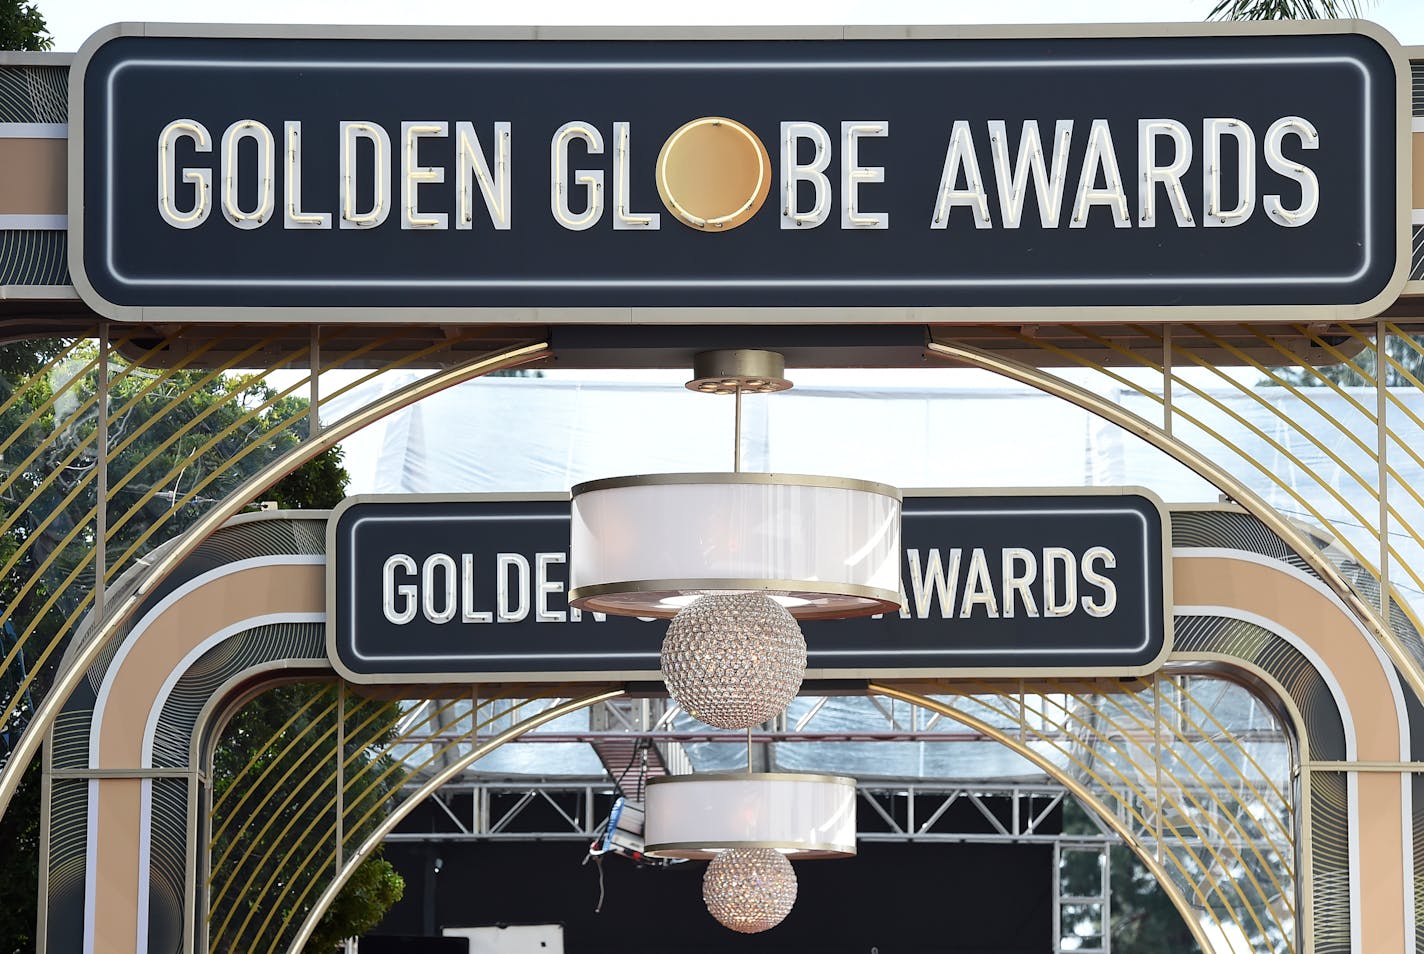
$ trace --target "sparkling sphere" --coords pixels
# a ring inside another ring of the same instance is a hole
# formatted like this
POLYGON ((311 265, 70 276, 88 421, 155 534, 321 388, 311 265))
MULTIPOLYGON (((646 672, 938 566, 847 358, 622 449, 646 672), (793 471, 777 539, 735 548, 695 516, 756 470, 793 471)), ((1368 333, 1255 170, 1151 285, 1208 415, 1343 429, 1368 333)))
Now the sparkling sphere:
POLYGON ((727 729, 743 729, 766 722, 787 707, 801 686, 807 662, 806 644, 797 621, 778 602, 758 593, 702 596, 681 610, 669 625, 661 650, 661 670, 670 695, 685 711, 710 726, 727 729))
POLYGON ((793 867, 783 854, 771 848, 739 848, 720 852, 709 863, 703 879, 703 897, 708 910, 716 920, 729 929, 743 933, 758 933, 774 927, 783 921, 794 905, 797 893, 797 880, 793 867))

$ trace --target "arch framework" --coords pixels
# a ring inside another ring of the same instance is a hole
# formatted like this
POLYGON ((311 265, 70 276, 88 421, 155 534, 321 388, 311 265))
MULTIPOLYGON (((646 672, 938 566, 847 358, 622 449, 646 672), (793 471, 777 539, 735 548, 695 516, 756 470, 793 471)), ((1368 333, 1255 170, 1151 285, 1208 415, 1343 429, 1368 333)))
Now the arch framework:
MULTIPOLYGON (((51 952, 217 951, 256 933, 275 951, 298 950, 331 899, 387 831, 425 795, 493 747, 562 713, 621 693, 621 686, 489 686, 429 691, 446 715, 422 727, 397 724, 400 708, 336 682, 327 669, 323 637, 325 533, 323 515, 296 513, 243 516, 202 542, 159 587, 148 591, 109 649, 88 667, 57 721, 48 747, 45 950, 51 952), (248 867, 208 863, 213 733, 235 706, 271 684, 316 677, 330 682, 299 745, 316 753, 310 766, 225 798, 273 798, 273 830, 248 867), (304 814, 277 810, 289 789, 312 803, 304 814), (425 784, 408 799, 392 795, 418 766, 425 784), (376 749, 383 757, 353 761, 354 752, 376 749)), ((1261 948, 1320 953, 1415 950, 1415 832, 1424 828, 1413 786, 1424 763, 1424 724, 1395 667, 1346 604, 1282 538, 1235 506, 1174 511, 1174 582, 1178 637, 1165 674, 1128 682, 1075 680, 1024 683, 947 681, 875 684, 869 691, 915 703, 979 728, 1032 759, 1106 819, 1159 877, 1207 950, 1238 932, 1261 948), (1249 743, 1215 727, 1205 686, 1244 685, 1271 703, 1296 743, 1288 772, 1264 765, 1249 743)), ((137 586, 137 571, 118 587, 137 586)))

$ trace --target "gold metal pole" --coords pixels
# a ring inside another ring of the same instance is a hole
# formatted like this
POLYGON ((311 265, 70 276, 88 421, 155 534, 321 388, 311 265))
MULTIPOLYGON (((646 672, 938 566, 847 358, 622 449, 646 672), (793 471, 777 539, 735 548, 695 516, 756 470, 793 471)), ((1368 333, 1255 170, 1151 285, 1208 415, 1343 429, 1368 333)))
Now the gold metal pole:
POLYGON ((1376 361, 1375 380, 1377 396, 1377 468, 1379 487, 1379 516, 1379 577, 1380 585, 1379 608, 1382 619, 1389 620, 1390 586, 1389 499, 1389 489, 1387 453, 1387 376, 1386 323, 1382 320, 1376 322, 1376 361))
POLYGON ((734 472, 741 472, 742 421, 742 388, 739 384, 735 391, 734 445, 734 472))
POLYGON ((95 465, 96 469, 95 560, 93 619, 96 623, 103 618, 105 607, 105 582, 107 575, 107 539, 109 411, 109 355, 110 345, 109 322, 101 321, 99 328, 99 350, 97 371, 98 397, 95 465))
POLYGON ((1173 429, 1173 364, 1172 341, 1172 327, 1169 323, 1163 326, 1162 339, 1163 356, 1162 361, 1163 385, 1163 403, 1164 429, 1167 435, 1171 436, 1173 429))

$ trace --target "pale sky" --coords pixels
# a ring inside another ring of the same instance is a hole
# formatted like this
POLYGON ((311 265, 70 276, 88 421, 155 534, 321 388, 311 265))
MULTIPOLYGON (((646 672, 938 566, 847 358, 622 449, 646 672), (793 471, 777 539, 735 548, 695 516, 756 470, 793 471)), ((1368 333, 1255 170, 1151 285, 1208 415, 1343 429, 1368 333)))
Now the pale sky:
MULTIPOLYGON (((665 0, 608 0, 594 5, 584 0, 522 0, 498 4, 476 0, 423 0, 418 5, 387 0, 245 0, 222 3, 200 0, 36 0, 47 19, 58 51, 73 51, 98 28, 117 21, 474 25, 693 24, 723 25, 740 24, 905 24, 1201 21, 1215 0, 816 0, 722 0, 716 3, 670 3, 665 0)), ((1366 0, 1367 16, 1393 33, 1402 43, 1424 45, 1424 0, 1366 0)))

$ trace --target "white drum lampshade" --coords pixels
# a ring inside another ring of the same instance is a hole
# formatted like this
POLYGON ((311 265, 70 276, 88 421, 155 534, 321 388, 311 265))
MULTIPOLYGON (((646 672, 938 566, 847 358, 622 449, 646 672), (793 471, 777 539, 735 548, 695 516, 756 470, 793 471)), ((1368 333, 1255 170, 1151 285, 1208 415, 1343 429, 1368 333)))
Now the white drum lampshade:
POLYGON ((772 848, 794 860, 853 856, 856 851, 856 783, 851 777, 776 773, 700 773, 649 779, 646 792, 645 854, 655 857, 684 858, 710 858, 725 850, 740 848, 772 848))
POLYGON ((894 611, 899 605, 901 495, 896 488, 875 482, 826 477, 754 473, 708 473, 618 477, 582 483, 573 488, 569 603, 581 609, 624 615, 670 618, 700 595, 761 592, 781 603, 797 619, 840 618, 894 611))

